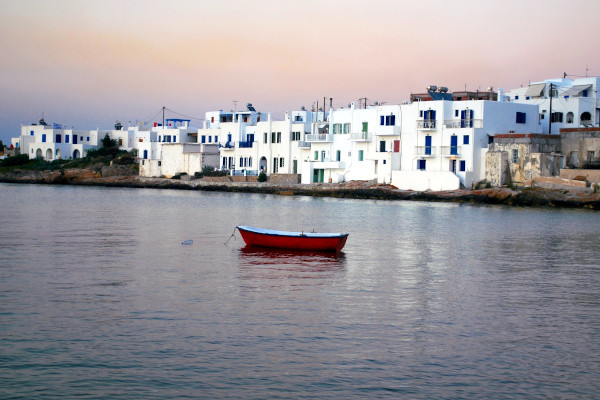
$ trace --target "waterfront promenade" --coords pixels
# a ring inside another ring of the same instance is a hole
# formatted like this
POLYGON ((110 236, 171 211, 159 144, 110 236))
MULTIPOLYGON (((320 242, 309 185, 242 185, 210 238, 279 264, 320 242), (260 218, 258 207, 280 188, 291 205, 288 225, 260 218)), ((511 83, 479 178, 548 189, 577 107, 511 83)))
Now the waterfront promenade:
POLYGON ((428 191, 423 192, 400 190, 391 185, 380 185, 368 182, 350 182, 338 184, 278 184, 266 182, 230 182, 226 178, 220 181, 201 179, 189 180, 141 177, 136 175, 103 177, 87 169, 73 169, 58 171, 42 171, 16 170, 0 173, 0 182, 11 183, 46 184, 61 184, 91 186, 143 188, 235 192, 325 197, 365 199, 425 201, 492 204, 533 207, 549 207, 582 208, 600 210, 600 193, 579 189, 560 189, 524 188, 515 190, 507 188, 465 189, 438 192, 428 191))

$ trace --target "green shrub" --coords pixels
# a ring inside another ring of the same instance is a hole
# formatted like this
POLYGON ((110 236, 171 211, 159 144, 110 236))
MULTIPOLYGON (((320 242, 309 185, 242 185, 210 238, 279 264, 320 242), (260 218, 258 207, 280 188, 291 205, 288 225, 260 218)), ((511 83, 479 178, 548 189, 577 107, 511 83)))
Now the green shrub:
POLYGON ((265 172, 263 171, 261 171, 258 176, 258 182, 266 182, 267 180, 267 176, 265 172))
POLYGON ((19 155, 8 157, 0 161, 0 166, 12 166, 23 165, 29 163, 29 158, 27 154, 19 154, 19 155))

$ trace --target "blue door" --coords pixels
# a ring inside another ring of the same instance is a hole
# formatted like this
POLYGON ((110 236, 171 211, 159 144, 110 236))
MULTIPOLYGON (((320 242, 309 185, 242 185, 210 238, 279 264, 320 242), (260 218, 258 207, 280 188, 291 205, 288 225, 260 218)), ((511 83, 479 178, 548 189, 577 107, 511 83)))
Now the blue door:
POLYGON ((457 140, 458 137, 456 135, 452 135, 454 136, 451 136, 451 155, 458 155, 457 140))
POLYGON ((429 136, 425 136, 425 155, 432 155, 431 142, 432 137, 428 135, 429 136))

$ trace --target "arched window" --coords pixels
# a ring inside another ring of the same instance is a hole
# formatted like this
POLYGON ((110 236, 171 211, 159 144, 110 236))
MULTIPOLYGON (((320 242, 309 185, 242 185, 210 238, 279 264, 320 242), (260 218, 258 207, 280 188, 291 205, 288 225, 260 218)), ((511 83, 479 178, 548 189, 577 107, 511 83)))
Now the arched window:
POLYGON ((568 112, 566 118, 566 122, 570 124, 574 122, 574 114, 572 112, 568 112))
POLYGON ((583 112, 580 117, 580 122, 582 125, 591 124, 591 114, 588 112, 583 112))

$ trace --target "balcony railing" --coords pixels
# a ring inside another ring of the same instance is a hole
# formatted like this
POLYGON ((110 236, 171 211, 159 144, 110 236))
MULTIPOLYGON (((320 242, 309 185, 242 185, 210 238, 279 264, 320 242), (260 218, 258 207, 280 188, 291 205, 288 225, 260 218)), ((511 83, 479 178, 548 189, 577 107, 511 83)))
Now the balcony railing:
POLYGON ((441 146, 440 151, 441 149, 441 155, 447 157, 457 157, 461 155, 461 146, 441 146))
POLYGON ((416 155, 420 157, 433 157, 437 156, 438 149, 437 146, 416 146, 415 151, 416 149, 416 155))
POLYGON ((234 144, 232 142, 228 142, 223 145, 224 144, 219 144, 219 148, 221 149, 228 150, 234 150, 235 148, 234 144))
POLYGON ((298 147, 303 148, 309 148, 311 147, 311 143, 307 141, 298 141, 298 147))
POLYGON ((436 120, 430 120, 427 119, 423 120, 417 120, 417 129, 426 130, 435 130, 436 128, 436 120))
POLYGON ((484 122, 480 119, 454 119, 450 120, 444 120, 444 124, 447 129, 473 128, 482 128, 484 122))
POLYGON ((305 136, 306 141, 309 142, 333 142, 333 134, 309 134, 305 136))
POLYGON ((244 141, 242 142, 238 142, 238 147, 241 148, 252 148, 254 142, 250 141, 244 141))
POLYGON ((369 132, 359 132, 357 133, 351 133, 350 136, 350 140, 353 141, 371 141, 372 139, 372 134, 369 132))

